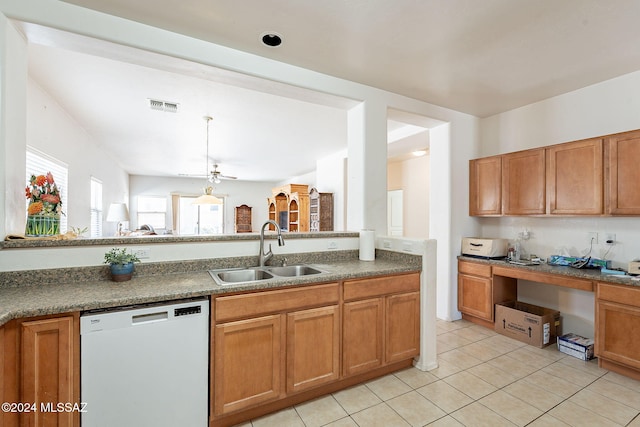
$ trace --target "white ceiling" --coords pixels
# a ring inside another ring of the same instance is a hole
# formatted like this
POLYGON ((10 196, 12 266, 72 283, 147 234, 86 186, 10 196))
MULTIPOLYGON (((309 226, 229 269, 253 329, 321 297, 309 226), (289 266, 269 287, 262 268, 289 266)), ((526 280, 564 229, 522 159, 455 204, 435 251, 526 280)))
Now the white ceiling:
MULTIPOLYGON (((361 0, 316 2, 293 0, 217 0, 213 2, 200 0, 67 0, 72 3, 401 94, 438 105, 484 117, 567 92, 640 69, 640 2, 636 0, 418 0, 361 0), (279 48, 267 48, 258 41, 264 31, 278 32, 285 40, 279 48)), ((223 173, 247 180, 279 180, 314 170, 316 159, 346 148, 346 110, 353 102, 315 93, 305 93, 301 103, 299 90, 272 82, 258 82, 252 78, 152 54, 25 24, 23 29, 31 42, 30 72, 35 81, 54 96, 98 142, 113 151, 130 173, 159 175, 203 172, 206 131, 203 115, 211 115, 210 162, 219 161, 223 173), (180 103, 180 114, 161 113, 147 109, 148 98, 180 103), (99 56, 82 52, 101 52, 99 56)), ((404 139, 406 150, 418 148, 426 140, 416 135, 404 139)), ((403 127, 401 121, 389 121, 390 138, 403 127)))

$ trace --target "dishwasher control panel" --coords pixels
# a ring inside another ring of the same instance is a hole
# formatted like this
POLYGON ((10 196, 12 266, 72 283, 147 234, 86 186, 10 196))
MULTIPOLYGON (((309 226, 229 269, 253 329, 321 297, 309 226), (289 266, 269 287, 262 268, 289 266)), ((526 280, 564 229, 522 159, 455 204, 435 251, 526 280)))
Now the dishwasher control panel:
POLYGON ((192 306, 179 308, 174 309, 174 316, 176 317, 180 316, 196 314, 200 314, 202 310, 202 306, 200 305, 196 305, 192 306))

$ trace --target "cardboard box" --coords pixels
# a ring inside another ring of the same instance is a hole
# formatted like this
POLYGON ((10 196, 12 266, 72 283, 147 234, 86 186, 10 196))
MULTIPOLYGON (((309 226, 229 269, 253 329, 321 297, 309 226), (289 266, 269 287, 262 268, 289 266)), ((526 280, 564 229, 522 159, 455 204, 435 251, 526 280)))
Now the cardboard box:
POLYGON ((500 303, 495 305, 495 324, 494 328, 496 332, 501 334, 540 348, 556 342, 556 338, 561 334, 561 325, 560 314, 558 311, 521 302, 513 301, 500 303))
POLYGON ((577 335, 577 334, 570 333, 559 337, 558 336, 557 344, 558 350, 563 353, 567 354, 582 360, 590 360, 594 358, 594 340, 577 335))

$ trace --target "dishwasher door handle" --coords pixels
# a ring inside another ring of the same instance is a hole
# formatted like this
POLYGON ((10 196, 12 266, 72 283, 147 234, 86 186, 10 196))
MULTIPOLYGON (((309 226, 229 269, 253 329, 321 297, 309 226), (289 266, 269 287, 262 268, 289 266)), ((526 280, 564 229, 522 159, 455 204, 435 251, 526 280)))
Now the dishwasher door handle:
POLYGON ((168 311, 164 310, 164 311, 157 312, 145 314, 136 315, 132 316, 132 325, 138 325, 158 322, 160 321, 164 321, 168 320, 169 315, 168 311))

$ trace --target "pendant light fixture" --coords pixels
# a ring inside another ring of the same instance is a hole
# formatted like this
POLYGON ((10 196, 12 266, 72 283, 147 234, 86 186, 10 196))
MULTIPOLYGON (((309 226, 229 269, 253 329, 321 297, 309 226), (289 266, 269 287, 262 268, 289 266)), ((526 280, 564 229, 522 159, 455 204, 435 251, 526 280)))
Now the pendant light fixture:
MULTIPOLYGON (((204 194, 195 199, 191 204, 200 205, 219 205, 223 204, 223 201, 212 194, 213 188, 207 180, 204 189, 203 187, 204 194)), ((204 118, 206 122, 207 129, 206 130, 206 159, 205 176, 209 175, 209 167, 208 163, 209 157, 209 122, 213 119, 209 115, 202 118, 204 118)))

